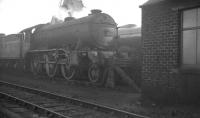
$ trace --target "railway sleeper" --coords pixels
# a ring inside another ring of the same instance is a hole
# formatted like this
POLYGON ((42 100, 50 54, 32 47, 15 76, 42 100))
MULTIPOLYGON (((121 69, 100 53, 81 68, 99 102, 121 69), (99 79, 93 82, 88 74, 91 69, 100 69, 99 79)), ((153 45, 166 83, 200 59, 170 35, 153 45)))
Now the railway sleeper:
MULTIPOLYGON (((62 103, 62 101, 64 106, 65 104, 67 108, 63 108, 63 110, 68 108, 71 110, 68 110, 65 112, 69 111, 70 113, 74 113, 74 111, 78 111, 82 112, 82 110, 85 112, 89 111, 88 110, 92 112, 93 111, 97 111, 94 113, 103 115, 104 114, 108 114, 106 115, 108 118, 108 115, 111 116, 123 118, 126 116, 127 118, 127 116, 131 118, 150 118, 148 117, 137 114, 131 113, 125 111, 112 108, 88 102, 76 99, 63 96, 52 94, 54 93, 51 93, 39 90, 31 88, 23 87, 7 83, 3 82, 0 83, 4 83, 7 86, 11 88, 9 89, 5 88, 3 89, 1 88, 1 91, 3 91, 7 92, 12 91, 12 94, 21 95, 15 93, 23 93, 30 92, 39 95, 43 97, 47 97, 49 99, 53 99, 51 100, 57 103, 58 101, 62 103), (70 107, 67 105, 66 104, 74 105, 76 107, 70 106, 70 107), (80 103, 85 104, 81 106, 79 105, 80 103), (96 106, 97 110, 94 109, 96 106), (13 94, 13 91, 17 91, 15 92, 13 94), (13 88, 13 90, 10 89, 13 88), (55 101, 58 100, 57 102, 55 101), (72 108, 74 109, 71 109, 72 108)), ((38 111, 39 108, 39 111, 43 111, 43 110, 47 112, 48 113, 52 114, 56 116, 60 116, 59 115, 63 116, 63 114, 59 113, 56 112, 47 108, 43 108, 42 105, 38 105, 27 101, 27 104, 33 106, 31 105, 35 105, 38 111)), ((8 98, 11 96, 5 96, 8 98)), ((0 87, 5 87, 6 86, 2 86, 0 87)), ((3 97, 1 94, 0 96, 3 97)), ((21 101, 24 102, 24 100, 21 101)), ((22 99, 17 99, 20 100, 22 99)), ((101 118, 103 117, 98 117, 101 118)), ((60 110, 62 110, 61 108, 60 110)))

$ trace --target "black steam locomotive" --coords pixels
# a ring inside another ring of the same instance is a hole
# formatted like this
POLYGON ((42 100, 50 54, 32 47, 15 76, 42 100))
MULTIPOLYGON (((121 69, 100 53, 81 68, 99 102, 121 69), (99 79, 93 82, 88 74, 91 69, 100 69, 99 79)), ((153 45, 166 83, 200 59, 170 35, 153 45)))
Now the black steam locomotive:
POLYGON ((44 74, 51 78, 55 77, 59 72, 65 79, 70 80, 78 77, 77 75, 88 78, 90 82, 95 83, 103 82, 106 69, 111 65, 116 54, 116 42, 115 38, 117 34, 116 28, 117 26, 115 22, 112 17, 107 14, 103 13, 99 10, 92 10, 90 15, 79 19, 75 19, 71 17, 67 17, 63 23, 53 24, 42 24, 31 27, 23 30, 18 34, 13 34, 6 36, 0 36, 0 64, 8 67, 12 66, 16 68, 21 67, 29 70, 35 74, 44 74))
MULTIPOLYGON (((131 64, 134 59, 130 58, 129 52, 133 49, 134 46, 129 46, 131 50, 127 51, 122 51, 122 47, 127 47, 133 41, 128 41, 128 44, 123 45, 124 39, 119 39, 118 35, 117 26, 113 18, 107 14, 103 13, 99 10, 92 10, 88 16, 79 19, 75 19, 72 17, 67 17, 63 23, 51 24, 40 24, 23 30, 17 34, 11 34, 6 36, 0 33, 0 67, 7 68, 14 68, 20 70, 27 70, 31 72, 35 75, 44 75, 50 78, 54 78, 56 76, 61 76, 67 80, 71 80, 78 79, 78 81, 82 80, 86 80, 92 83, 97 84, 110 83, 109 86, 113 86, 112 81, 115 81, 114 73, 117 73, 122 80, 128 84, 135 87, 136 86, 134 82, 127 73, 132 73, 130 68, 131 64)), ((134 56, 130 56, 134 58, 134 56)))

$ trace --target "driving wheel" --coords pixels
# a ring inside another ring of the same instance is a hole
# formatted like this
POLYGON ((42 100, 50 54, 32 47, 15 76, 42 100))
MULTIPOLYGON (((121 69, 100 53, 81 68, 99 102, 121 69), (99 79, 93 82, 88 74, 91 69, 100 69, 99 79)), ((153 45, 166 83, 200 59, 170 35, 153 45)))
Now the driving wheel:
POLYGON ((70 62, 70 57, 68 56, 66 56, 65 60, 65 64, 61 64, 61 69, 62 77, 63 75, 64 79, 71 80, 75 77, 76 71, 76 67, 71 65, 70 62))
MULTIPOLYGON (((30 65, 31 67, 31 72, 35 75, 37 75, 39 72, 39 61, 37 57, 34 57, 31 61, 30 65)), ((20 66, 19 64, 18 66, 20 66)))

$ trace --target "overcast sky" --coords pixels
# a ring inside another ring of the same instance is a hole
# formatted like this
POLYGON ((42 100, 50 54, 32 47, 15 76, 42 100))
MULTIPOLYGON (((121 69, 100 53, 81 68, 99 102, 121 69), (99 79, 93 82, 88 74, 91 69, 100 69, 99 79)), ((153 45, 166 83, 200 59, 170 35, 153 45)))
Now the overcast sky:
MULTIPOLYGON (((59 10, 59 4, 60 0, 0 0, 0 33, 10 34, 12 33, 16 33, 26 28, 37 24, 46 23, 51 21, 52 16, 56 16, 60 18, 65 18, 67 13, 63 12, 65 11, 59 10)), ((73 16, 77 18, 82 17, 88 15, 91 9, 100 9, 105 13, 107 13, 113 17, 116 22, 119 26, 127 24, 135 24, 140 27, 141 25, 141 10, 138 5, 140 5, 147 1, 148 0, 82 0, 85 7, 81 12, 73 14, 75 15, 73 16)))

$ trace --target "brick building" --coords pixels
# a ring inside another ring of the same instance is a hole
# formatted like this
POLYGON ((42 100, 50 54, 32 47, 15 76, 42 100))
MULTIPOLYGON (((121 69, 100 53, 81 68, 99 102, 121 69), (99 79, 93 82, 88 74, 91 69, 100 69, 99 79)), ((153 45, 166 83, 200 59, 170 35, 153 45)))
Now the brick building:
POLYGON ((159 100, 179 100, 188 100, 192 101, 196 100, 200 98, 200 0, 149 0, 141 6, 142 10, 142 36, 143 52, 142 75, 142 87, 144 94, 152 98, 159 100))

